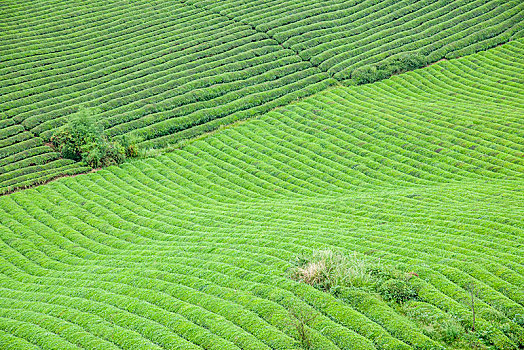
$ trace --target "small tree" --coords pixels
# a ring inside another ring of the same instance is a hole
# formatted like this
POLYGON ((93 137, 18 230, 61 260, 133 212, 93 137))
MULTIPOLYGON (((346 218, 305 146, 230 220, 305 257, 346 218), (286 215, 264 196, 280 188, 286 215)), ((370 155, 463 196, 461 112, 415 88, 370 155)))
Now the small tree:
POLYGON ((474 333, 475 329, 476 316, 475 307, 475 297, 478 297, 478 291, 475 285, 476 284, 471 283, 466 286, 466 288, 469 292, 470 294, 470 303, 472 314, 472 330, 474 333))
POLYGON ((103 134, 103 128, 98 121, 96 116, 99 111, 95 109, 81 107, 78 112, 73 114, 69 117, 68 122, 64 125, 51 137, 51 141, 63 157, 77 161, 83 161, 93 168, 102 167, 121 163, 125 160, 126 156, 137 156, 138 152, 135 144, 127 142, 125 147, 118 143, 110 140, 103 134))
POLYGON ((311 338, 307 327, 317 316, 317 314, 314 314, 305 310, 300 310, 296 308, 290 308, 289 312, 291 323, 297 332, 298 334, 301 345, 306 350, 311 348, 311 338))
POLYGON ((81 108, 78 112, 73 114, 68 118, 68 122, 56 131, 51 138, 51 141, 61 154, 62 157, 78 161, 82 160, 83 156, 82 154, 94 145, 100 141, 102 130, 101 126, 96 121, 95 115, 96 111, 92 109, 85 108, 81 108))

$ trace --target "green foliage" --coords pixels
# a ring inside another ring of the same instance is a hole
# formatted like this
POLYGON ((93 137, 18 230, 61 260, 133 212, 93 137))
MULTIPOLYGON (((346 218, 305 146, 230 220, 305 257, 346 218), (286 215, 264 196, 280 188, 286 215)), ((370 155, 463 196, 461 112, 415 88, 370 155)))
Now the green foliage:
POLYGON ((103 130, 96 117, 96 110, 83 107, 77 112, 73 114, 68 118, 68 122, 54 133, 56 134, 51 137, 51 141, 57 150, 61 153, 63 158, 71 159, 77 161, 84 160, 90 152, 106 141, 103 137, 103 130))
POLYGON ((85 147, 82 156, 82 160, 94 168, 103 167, 120 164, 125 160, 126 154, 126 150, 119 144, 115 142, 110 142, 106 140, 102 140, 90 145, 90 147, 85 147))
POLYGON ((392 75, 401 73, 423 67, 428 64, 428 59, 423 55, 416 53, 403 53, 384 60, 377 64, 363 66, 354 70, 351 75, 352 80, 358 85, 362 84, 371 83, 388 78, 392 75))
POLYGON ((117 142, 111 141, 104 135, 103 129, 97 118, 98 110, 86 108, 82 108, 77 112, 70 116, 67 123, 63 126, 51 137, 51 141, 64 158, 71 159, 77 161, 82 161, 94 168, 105 167, 122 163, 126 157, 134 157, 138 156, 138 150, 136 145, 131 138, 125 138, 123 145, 117 142))
POLYGON ((455 342, 461 338, 464 334, 464 329, 456 322, 452 322, 446 321, 448 322, 444 322, 441 326, 441 336, 442 340, 446 343, 451 344, 455 342))
POLYGON ((385 300, 392 301, 399 303, 402 303, 409 300, 415 299, 418 295, 416 289, 411 285, 410 285, 408 280, 397 278, 393 278, 385 281, 380 284, 377 289, 380 294, 385 300))
POLYGON ((352 287, 363 288, 376 291, 386 300, 400 303, 417 298, 417 289, 409 282, 415 275, 404 273, 392 268, 387 267, 382 264, 369 262, 360 258, 354 253, 351 255, 347 255, 329 250, 321 250, 313 253, 311 257, 302 256, 297 258, 297 266, 291 270, 291 278, 298 281, 309 284, 318 289, 338 295, 341 287, 352 287))
POLYGON ((124 150, 125 156, 127 158, 133 158, 138 157, 140 153, 139 151, 139 147, 137 146, 138 142, 138 138, 132 136, 128 136, 124 135, 124 136, 120 138, 119 143, 124 150))

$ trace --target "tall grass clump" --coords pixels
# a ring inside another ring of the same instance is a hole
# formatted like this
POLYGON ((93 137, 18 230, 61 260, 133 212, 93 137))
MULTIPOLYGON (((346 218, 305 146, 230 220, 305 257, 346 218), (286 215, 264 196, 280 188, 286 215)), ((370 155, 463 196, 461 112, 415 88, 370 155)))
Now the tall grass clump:
POLYGON ((308 284, 320 290, 338 295, 342 288, 360 288, 379 295, 386 301, 401 303, 418 298, 418 291, 409 281, 418 274, 412 272, 406 273, 380 263, 368 261, 359 257, 354 253, 348 255, 331 250, 320 250, 315 252, 309 257, 301 257, 297 259, 297 266, 291 270, 291 278, 297 281, 308 284))
POLYGON ((310 258, 303 257, 298 259, 298 266, 292 270, 292 278, 303 283, 309 284, 323 291, 331 291, 338 286, 349 286, 360 287, 369 284, 372 277, 369 271, 367 263, 355 255, 348 256, 329 250, 320 250, 313 253, 310 258))

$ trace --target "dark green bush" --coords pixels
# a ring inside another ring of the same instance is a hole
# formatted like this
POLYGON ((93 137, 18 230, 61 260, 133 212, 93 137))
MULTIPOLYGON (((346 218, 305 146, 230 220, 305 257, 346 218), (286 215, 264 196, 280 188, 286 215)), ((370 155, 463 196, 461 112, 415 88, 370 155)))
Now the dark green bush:
POLYGON ((89 165, 94 168, 103 167, 119 164, 123 162, 126 157, 125 150, 119 143, 113 142, 108 142, 106 139, 101 142, 97 143, 94 147, 90 149, 84 154, 83 159, 89 165))
POLYGON ((95 115, 96 111, 91 109, 83 108, 76 113, 71 115, 67 123, 55 132, 51 139, 51 141, 56 148, 61 153, 62 157, 78 161, 82 160, 83 154, 87 152, 97 144, 101 140, 102 129, 96 121, 95 115))
POLYGON ((392 278, 384 282, 378 287, 378 291, 381 296, 386 300, 395 302, 400 303, 416 298, 418 294, 416 290, 409 282, 409 281, 397 278, 392 278))
POLYGON ((119 140, 119 144, 124 148, 125 157, 128 158, 138 157, 139 156, 139 152, 137 144, 139 140, 135 137, 131 136, 124 136, 119 140))
POLYGON ((351 78, 357 85, 375 82, 389 77, 392 75, 408 71, 426 66, 428 63, 426 56, 416 53, 404 53, 398 55, 392 56, 379 63, 372 65, 367 65, 356 69, 351 73, 351 78))
POLYGON ((355 82, 357 85, 369 83, 374 82, 379 80, 377 74, 377 67, 374 65, 367 65, 356 69, 352 72, 351 77, 355 82))
POLYGON ((63 157, 77 161, 83 161, 93 168, 104 167, 122 163, 126 157, 134 157, 138 156, 138 150, 135 143, 128 139, 123 144, 109 140, 103 133, 103 129, 96 117, 97 109, 81 108, 78 112, 71 115, 67 123, 55 132, 51 138, 51 141, 63 157))

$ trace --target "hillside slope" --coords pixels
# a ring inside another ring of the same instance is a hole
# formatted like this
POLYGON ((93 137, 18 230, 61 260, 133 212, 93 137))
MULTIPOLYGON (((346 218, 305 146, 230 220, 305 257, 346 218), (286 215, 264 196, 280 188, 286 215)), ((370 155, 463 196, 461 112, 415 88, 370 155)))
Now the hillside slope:
MULTIPOLYGON (((380 77, 396 69, 409 69, 447 57, 454 57, 491 47, 522 35, 524 6, 521 1, 482 0, 394 1, 332 1, 329 5, 324 1, 164 1, 35 1, 5 2, 0 5, 0 123, 10 121, 29 138, 26 143, 16 139, 16 147, 25 150, 26 145, 44 142, 82 105, 101 109, 101 118, 108 135, 117 138, 123 135, 137 136, 143 148, 161 148, 239 120, 262 114, 274 108, 315 93, 339 81, 346 81, 359 67, 363 73, 378 70, 380 77)), ((10 174, 0 167, 0 176, 9 177, 11 188, 0 183, 0 193, 32 181, 36 183, 46 180, 27 167, 33 166, 26 162, 8 166, 18 171, 10 174)), ((52 173, 59 173, 64 161, 52 163, 44 156, 37 160, 52 173)), ((6 152, 0 143, 0 161, 6 152)))
POLYGON ((272 37, 285 47, 297 52, 299 56, 340 81, 350 79, 355 69, 365 66, 372 66, 406 53, 422 56, 427 64, 445 58, 456 58, 495 46, 522 35, 524 30, 524 6, 521 1, 452 0, 409 0, 405 1, 383 0, 363 0, 355 1, 339 0, 327 2, 320 0, 305 1, 290 0, 278 1, 256 0, 188 0, 184 2, 197 5, 250 25, 272 37))
POLYGON ((55 151, 51 145, 45 143, 43 139, 35 136, 32 132, 26 130, 23 126, 19 124, 12 118, 0 119, 0 195, 19 189, 29 187, 35 185, 44 183, 59 176, 72 175, 87 172, 91 169, 81 163, 66 159, 61 158, 60 153, 55 151))
POLYGON ((298 337, 289 320, 288 310, 298 307, 318 315, 309 326, 314 349, 410 349, 469 348, 473 345, 439 337, 438 324, 456 324, 459 330, 496 349, 517 349, 524 346, 524 228, 522 224, 524 194, 524 95, 524 40, 519 40, 482 53, 437 64, 370 85, 333 88, 195 142, 178 151, 156 158, 137 161, 0 197, 0 344, 2 348, 95 349, 299 349, 298 337), (345 300, 287 278, 295 257, 325 248, 357 253, 359 257, 417 273, 419 298, 400 307, 362 290, 349 291, 353 297, 345 300), (476 332, 472 334, 468 287, 472 285, 478 290, 476 332))

